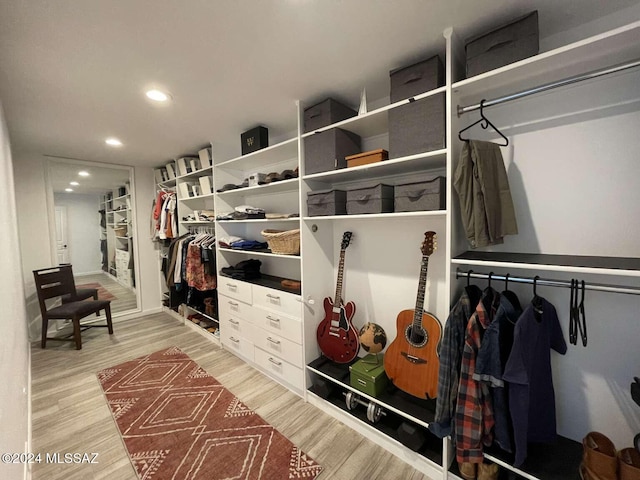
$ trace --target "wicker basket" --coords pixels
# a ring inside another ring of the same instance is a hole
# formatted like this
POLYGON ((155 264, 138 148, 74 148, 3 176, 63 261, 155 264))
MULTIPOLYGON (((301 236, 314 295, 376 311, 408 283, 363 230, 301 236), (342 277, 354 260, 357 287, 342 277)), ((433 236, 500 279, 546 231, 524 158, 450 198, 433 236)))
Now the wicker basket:
POLYGON ((261 232, 261 234, 267 241, 271 252, 275 254, 298 255, 300 252, 300 229, 297 229, 285 231, 280 230, 266 229, 261 232))
POLYGON ((115 235, 118 237, 126 237, 127 235, 127 226, 118 226, 114 228, 115 235))

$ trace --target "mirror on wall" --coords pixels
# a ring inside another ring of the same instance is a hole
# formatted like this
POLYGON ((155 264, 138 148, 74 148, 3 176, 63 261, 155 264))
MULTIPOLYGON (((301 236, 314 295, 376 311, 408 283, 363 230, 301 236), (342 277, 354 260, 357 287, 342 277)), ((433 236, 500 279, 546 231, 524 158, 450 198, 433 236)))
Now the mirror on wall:
POLYGON ((77 288, 97 288, 100 299, 111 300, 111 310, 113 315, 139 310, 139 302, 137 292, 135 260, 135 217, 133 207, 133 171, 130 167, 57 159, 48 159, 48 181, 53 200, 49 212, 54 244, 51 248, 55 261, 60 264, 67 263, 72 265, 77 288))

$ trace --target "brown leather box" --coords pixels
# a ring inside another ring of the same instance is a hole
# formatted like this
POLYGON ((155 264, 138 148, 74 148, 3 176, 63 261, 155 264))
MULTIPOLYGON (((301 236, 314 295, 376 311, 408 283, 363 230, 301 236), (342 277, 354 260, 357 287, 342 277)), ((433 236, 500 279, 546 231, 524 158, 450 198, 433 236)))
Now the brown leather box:
POLYGON ((347 162, 347 167, 353 167, 383 161, 388 159, 388 150, 380 149, 370 151, 348 156, 345 158, 347 162))

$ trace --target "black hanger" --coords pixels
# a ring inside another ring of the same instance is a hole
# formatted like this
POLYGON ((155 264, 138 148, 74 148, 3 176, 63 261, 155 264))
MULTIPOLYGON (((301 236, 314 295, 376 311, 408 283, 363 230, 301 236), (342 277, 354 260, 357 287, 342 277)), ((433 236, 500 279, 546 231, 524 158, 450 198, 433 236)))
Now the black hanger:
POLYGON ((571 344, 576 345, 577 343, 577 328, 579 315, 577 299, 578 295, 578 281, 574 279, 571 279, 570 290, 570 297, 569 320, 569 339, 571 344))
POLYGON ((508 272, 505 276, 505 283, 504 292, 509 291, 508 288, 508 283, 510 274, 508 272))
POLYGON ((508 289, 508 284, 510 275, 508 272, 505 276, 505 282, 504 291, 500 294, 505 297, 517 311, 523 311, 518 297, 515 292, 508 289))
POLYGON ((475 122, 466 127, 459 131, 458 137, 462 141, 466 141, 469 139, 464 139, 461 134, 474 126, 478 124, 485 130, 490 126, 504 139, 504 143, 498 143, 498 145, 503 146, 508 146, 509 142, 508 138, 501 133, 499 129, 495 127, 485 115, 484 112, 484 103, 487 99, 483 99, 480 103, 480 114, 481 118, 475 122))
POLYGON ((536 275, 533 280, 533 294, 534 296, 531 303, 535 313, 535 317, 538 322, 541 321, 541 314, 543 313, 542 306, 542 297, 539 297, 537 293, 537 282, 540 277, 536 275))
POLYGON ((492 277, 494 272, 489 272, 488 277, 488 283, 487 288, 491 288, 491 283, 492 277))
MULTIPOLYGON (((580 333, 581 338, 584 348, 587 344, 587 333, 585 311, 584 303, 585 293, 586 288, 584 279, 581 282, 581 298, 580 302, 579 309, 580 318, 578 322, 578 326, 580 333)), ((577 285, 578 283, 576 279, 576 301, 577 299, 577 285)))
POLYGON ((469 270, 467 274, 467 287, 471 286, 470 285, 470 277, 473 272, 473 270, 469 270))

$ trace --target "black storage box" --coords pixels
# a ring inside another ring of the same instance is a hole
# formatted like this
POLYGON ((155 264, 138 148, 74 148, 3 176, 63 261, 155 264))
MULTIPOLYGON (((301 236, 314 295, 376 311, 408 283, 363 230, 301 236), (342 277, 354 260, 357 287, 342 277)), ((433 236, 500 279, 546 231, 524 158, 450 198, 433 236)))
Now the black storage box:
POLYGON ((444 148, 446 147, 445 98, 445 92, 438 94, 388 110, 389 130, 389 158, 397 158, 444 148))
POLYGON ((347 214, 361 214, 388 213, 394 211, 394 187, 391 185, 380 184, 370 187, 360 188, 347 191, 346 204, 347 214))
POLYGON ((327 99, 313 106, 309 107, 304 110, 304 132, 306 133, 358 115, 357 112, 351 108, 331 98, 327 99))
POLYGON ((394 208, 395 212, 421 211, 442 210, 445 208, 445 193, 446 189, 445 182, 445 177, 439 176, 432 180, 396 185, 394 191, 394 208))
POLYGON ((465 47, 466 57, 466 72, 468 78, 532 56, 539 53, 538 11, 535 11, 527 15, 482 35, 467 40, 465 47))
POLYGON ((122 187, 118 187, 118 196, 121 197, 126 195, 126 189, 123 185, 122 187))
POLYGON ((346 192, 342 190, 327 189, 325 190, 312 191, 307 193, 307 200, 308 216, 338 215, 342 215, 346 214, 346 192))
POLYGON ((439 57, 437 55, 428 59, 406 67, 390 71, 390 102, 394 103, 437 88, 444 84, 444 69, 439 57))
POLYGON ((305 175, 333 170, 346 167, 347 165, 345 157, 361 152, 361 141, 360 136, 351 132, 338 128, 334 128, 318 133, 314 134, 304 139, 305 157, 305 175))
POLYGON ((268 129, 263 126, 258 126, 241 134, 241 141, 242 145, 241 150, 243 155, 268 147, 268 129))

